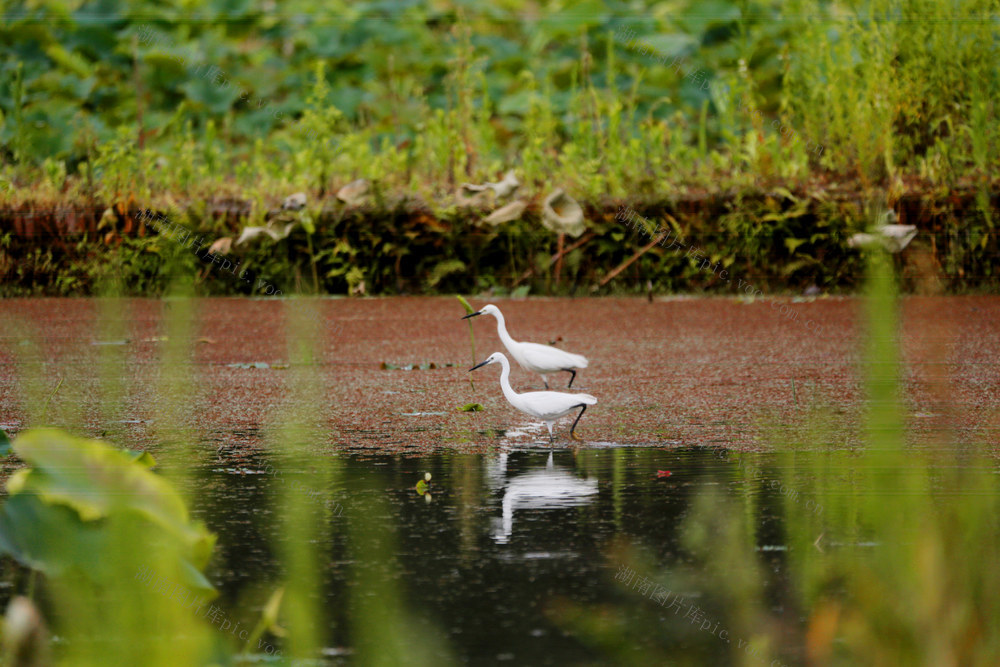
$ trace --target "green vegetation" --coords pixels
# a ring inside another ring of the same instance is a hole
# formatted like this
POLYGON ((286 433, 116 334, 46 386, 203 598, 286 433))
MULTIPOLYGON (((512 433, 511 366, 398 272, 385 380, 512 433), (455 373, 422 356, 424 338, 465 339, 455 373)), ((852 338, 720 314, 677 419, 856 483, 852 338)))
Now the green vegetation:
MULTIPOLYGON (((209 635, 183 612, 191 599, 211 600, 217 594, 202 573, 211 555, 215 539, 201 524, 190 520, 182 498, 168 483, 147 468, 155 463, 148 454, 134 455, 111 448, 103 442, 75 437, 57 429, 36 429, 21 433, 13 443, 13 453, 32 467, 19 469, 6 483, 8 495, 0 511, 0 549, 31 570, 28 593, 32 595, 35 572, 44 573, 43 596, 59 623, 58 633, 67 640, 67 660, 73 664, 108 664, 109 656, 119 656, 118 664, 151 660, 150 664, 167 664, 168 659, 206 660, 209 635), (194 633, 182 644, 151 640, 161 632, 194 633), (122 634, 113 642, 104 630, 114 626, 122 634), (184 602, 175 593, 184 590, 184 602)), ((12 664, 36 664, 25 660, 12 664)))
POLYGON ((816 404, 797 434, 776 430, 768 443, 773 454, 738 454, 746 491, 735 499, 712 489, 697 496, 683 526, 683 566, 657 572, 650 556, 624 545, 610 556, 653 582, 646 591, 620 576, 621 604, 592 608, 569 605, 554 608, 553 616, 610 662, 636 664, 718 664, 722 654, 733 665, 847 664, 988 665, 1000 661, 1000 606, 992 592, 1000 582, 994 564, 1000 556, 995 460, 978 449, 943 436, 939 446, 917 451, 907 446, 896 278, 888 258, 880 251, 869 258, 863 361, 868 411, 862 451, 849 451, 836 445, 836 411, 816 404), (689 590, 703 591, 703 595, 669 607, 689 590), (678 653, 679 642, 689 649, 678 653))
POLYGON ((78 439, 55 429, 41 429, 23 433, 12 445, 14 454, 33 466, 17 471, 7 482, 8 499, 0 515, 0 548, 24 564, 54 575, 93 577, 97 582, 109 578, 107 561, 97 560, 108 548, 107 526, 118 521, 138 521, 142 528, 142 541, 178 554, 179 560, 171 573, 183 576, 188 585, 202 591, 213 591, 200 573, 209 559, 215 539, 199 524, 190 524, 182 499, 168 484, 147 469, 155 463, 149 453, 118 452, 101 442, 78 439), (60 535, 59 543, 32 541, 48 535, 60 535), (94 560, 82 564, 76 559, 85 554, 94 560))
MULTIPOLYGON (((271 505, 279 528, 272 546, 282 569, 267 581, 240 592, 241 618, 232 601, 219 597, 202 572, 211 568, 215 536, 189 517, 187 506, 201 499, 199 478, 209 455, 184 425, 192 393, 194 308, 183 279, 174 286, 165 317, 154 418, 159 439, 156 468, 151 454, 118 450, 106 443, 74 435, 86 432, 83 394, 89 390, 77 373, 96 374, 101 402, 99 420, 112 439, 128 439, 116 429, 127 389, 124 346, 101 345, 96 369, 59 368, 61 398, 49 405, 48 366, 41 361, 37 335, 18 320, 9 324, 23 342, 16 350, 17 374, 31 425, 59 424, 60 428, 28 428, 12 441, 0 430, 0 450, 31 466, 11 473, 0 513, 0 550, 24 566, 11 568, 5 559, 4 579, 15 595, 28 597, 35 619, 28 628, 8 616, 0 639, 11 665, 29 665, 52 653, 39 664, 94 665, 228 665, 315 659, 324 645, 331 620, 319 596, 324 549, 341 531, 334 526, 349 520, 352 545, 358 545, 357 576, 379 591, 379 597, 358 596, 358 623, 349 629, 358 645, 352 656, 363 664, 398 664, 402 654, 408 664, 447 664, 445 646, 426 633, 416 634, 411 613, 392 586, 377 580, 393 567, 388 561, 385 527, 359 506, 340 519, 343 508, 331 502, 329 484, 336 472, 336 458, 312 454, 305 443, 316 442, 318 429, 307 426, 322 400, 315 360, 321 319, 312 303, 292 298, 287 305, 290 391, 266 440, 277 471, 271 505), (257 625, 236 625, 255 609, 260 609, 257 625), (323 500, 325 521, 316 521, 316 498, 323 500), (50 643, 43 627, 61 639, 50 643)), ((121 300, 109 296, 100 300, 99 337, 112 344, 122 333, 121 300)))
MULTIPOLYGON (((620 603, 591 607, 555 598, 546 610, 552 620, 609 664, 714 664, 726 659, 733 664, 995 664, 1000 657, 996 562, 999 557, 996 465, 982 453, 942 435, 940 447, 907 448, 895 266, 881 250, 868 256, 866 334, 860 343, 868 406, 863 447, 852 451, 839 447, 836 410, 810 405, 801 428, 773 433, 771 455, 741 454, 738 468, 719 468, 719 482, 742 476, 745 492, 735 496, 709 491, 695 497, 679 526, 682 553, 670 555, 677 566, 658 573, 647 556, 624 545, 611 550, 604 572, 609 581, 617 563, 625 563, 673 594, 699 590, 677 613, 630 587, 620 591, 620 603)), ((199 585, 214 539, 190 520, 175 488, 191 489, 197 500, 205 454, 184 426, 184 407, 191 394, 193 310, 184 296, 169 300, 163 354, 153 376, 161 378, 154 421, 162 441, 158 474, 149 470, 150 459, 52 429, 26 430, 13 441, 12 452, 32 466, 12 475, 0 514, 0 546, 43 576, 17 569, 8 575, 13 592, 33 598, 60 641, 51 645, 58 665, 259 663, 281 650, 280 662, 314 659, 331 630, 346 628, 355 660, 366 665, 451 663, 449 644, 419 612, 397 561, 392 526, 420 521, 415 513, 396 518, 386 507, 411 493, 412 476, 400 476, 399 485, 349 504, 342 523, 328 508, 320 521, 306 504, 328 492, 342 460, 310 450, 319 441, 322 387, 315 373, 322 318, 309 300, 293 298, 284 304, 289 365, 288 390, 264 440, 283 477, 274 479, 274 554, 281 566, 239 599, 244 608, 262 609, 250 638, 238 641, 213 621, 145 582, 146 570, 194 591, 199 585), (323 605, 323 560, 335 539, 346 540, 347 559, 335 562, 352 573, 346 624, 323 605)), ((22 344, 14 347, 30 425, 58 424, 72 433, 85 432, 81 381, 53 382, 52 373, 92 373, 43 365, 36 338, 17 321, 12 326, 22 344)), ((463 494, 461 532, 474 562, 481 552, 473 499, 484 491, 480 460, 447 455, 444 463, 470 478, 440 494, 463 494)), ((100 423, 111 428, 127 394, 123 346, 103 345, 99 352, 100 423)), ((618 466, 608 486, 614 516, 581 512, 581 522, 618 522, 629 510, 620 501, 622 486, 650 473, 651 451, 615 450, 618 466)), ((101 302, 100 340, 116 341, 126 325, 119 299, 101 302)), ((8 623, 4 650, 10 650, 15 624, 8 623)), ((583 472, 594 450, 577 454, 583 472)), ((355 470, 363 485, 375 483, 355 470)), ((0 432, 0 454, 8 439, 0 432)))
MULTIPOLYGON (((878 196, 920 230, 913 269, 955 290, 995 286, 1000 78, 996 7, 972 0, 875 0, 859 5, 809 0, 788 3, 730 2, 633 5, 466 5, 294 3, 269 12, 248 3, 208 3, 192 13, 178 3, 85 4, 54 2, 8 4, 1 33, 0 270, 7 294, 91 294, 109 269, 121 273, 131 293, 161 293, 170 279, 165 258, 177 250, 136 218, 149 207, 211 243, 263 224, 289 194, 305 191, 309 201, 288 238, 272 243, 267 237, 232 247, 228 255, 282 290, 367 293, 448 292, 459 286, 510 290, 526 270, 532 290, 563 293, 596 284, 646 244, 612 218, 625 201, 655 222, 677 226, 706 254, 772 291, 816 285, 825 290, 852 289, 862 271, 845 240, 868 220, 856 202, 878 196), (542 200, 560 187, 582 204, 591 238, 549 269, 562 240, 543 225, 542 200), (464 206, 457 197, 460 184, 498 181, 509 168, 518 175, 523 214, 497 227, 481 220, 504 200, 487 195, 464 206), (359 178, 371 183, 367 195, 343 203, 332 194, 359 178), (55 245, 38 241, 68 231, 55 245)), ((603 289, 726 289, 704 277, 690 258, 656 248, 603 289)), ((275 293, 221 275, 187 253, 184 270, 197 273, 203 293, 275 293)), ((905 288, 921 290, 927 278, 908 277, 905 288)))

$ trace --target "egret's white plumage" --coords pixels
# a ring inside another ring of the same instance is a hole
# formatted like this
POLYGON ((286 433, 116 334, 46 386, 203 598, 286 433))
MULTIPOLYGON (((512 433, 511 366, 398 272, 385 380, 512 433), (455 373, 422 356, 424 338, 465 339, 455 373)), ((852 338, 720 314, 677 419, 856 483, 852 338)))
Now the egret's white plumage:
POLYGON ((550 451, 545 468, 516 475, 507 480, 507 453, 501 451, 497 464, 487 463, 487 483, 494 489, 503 488, 502 517, 495 521, 496 529, 492 538, 499 543, 507 543, 512 537, 515 511, 520 509, 537 510, 561 509, 589 504, 599 494, 597 479, 581 479, 566 469, 554 465, 553 455, 550 451))
POLYGON ((510 404, 519 410, 540 420, 546 425, 551 439, 552 435, 552 427, 557 420, 578 408, 582 408, 569 433, 573 439, 581 440, 575 433, 575 428, 587 406, 596 404, 598 399, 588 394, 574 394, 550 391, 540 391, 520 393, 515 392, 509 383, 510 367, 509 361, 503 353, 495 352, 483 362, 469 370, 473 370, 489 364, 500 363, 502 367, 500 382, 503 393, 510 404))
POLYGON ((548 389, 547 374, 565 371, 572 374, 568 387, 572 386, 577 370, 588 367, 588 360, 583 356, 571 353, 549 345, 515 341, 507 331, 503 314, 495 305, 489 304, 474 313, 467 315, 463 319, 484 314, 490 314, 496 318, 498 335, 508 351, 521 367, 530 372, 540 373, 546 388, 548 389))

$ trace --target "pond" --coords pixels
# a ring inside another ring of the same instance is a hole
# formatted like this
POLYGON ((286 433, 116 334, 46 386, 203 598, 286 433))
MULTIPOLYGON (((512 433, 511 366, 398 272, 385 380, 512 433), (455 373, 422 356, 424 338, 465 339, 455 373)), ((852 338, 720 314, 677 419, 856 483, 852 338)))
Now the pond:
MULTIPOLYGON (((484 450, 497 444, 493 430, 532 423, 503 400, 495 365, 471 374, 470 324, 475 336, 476 362, 503 348, 491 317, 460 321, 465 311, 454 298, 331 299, 289 300, 196 299, 190 307, 191 328, 167 331, 182 302, 168 299, 19 299, 0 301, 0 320, 8 325, 0 344, 0 421, 15 432, 44 404, 53 423, 83 423, 91 434, 103 433, 128 446, 154 448, 165 438, 156 434, 156 410, 161 404, 160 366, 173 344, 182 345, 171 368, 187 373, 190 386, 183 400, 184 422, 200 433, 238 433, 243 447, 260 447, 257 432, 283 408, 297 368, 289 366, 290 327, 308 336, 316 351, 311 367, 319 375, 315 399, 316 420, 329 438, 309 443, 317 453, 344 450, 411 453, 484 450), (461 414, 456 408, 478 401, 485 411, 461 414), (27 403, 29 389, 38 394, 37 406, 27 403), (309 313, 295 321, 295 308, 309 313)), ((740 300, 681 298, 497 299, 515 339, 556 344, 591 360, 572 387, 598 397, 579 425, 586 445, 709 445, 743 449, 762 449, 773 427, 794 431, 818 409, 832 413, 830 444, 858 446, 863 403, 857 298, 831 298, 740 300), (821 323, 821 333, 803 327, 805 319, 821 323)), ((1000 299, 992 297, 904 298, 901 345, 908 368, 905 378, 912 438, 917 444, 934 443, 942 431, 956 429, 974 443, 991 434, 991 412, 1000 406, 994 361, 1000 348, 1000 299)), ((518 391, 542 388, 538 377, 515 368, 511 382, 518 391)))
MULTIPOLYGON (((693 495, 711 485, 734 497, 760 495, 761 547, 776 564, 781 560, 779 491, 769 490, 768 462, 758 455, 742 465, 761 466, 765 474, 758 480, 746 481, 740 467, 726 452, 700 448, 675 449, 623 448, 573 451, 501 444, 493 454, 442 454, 418 459, 383 456, 343 457, 338 480, 329 491, 343 510, 330 519, 317 502, 315 518, 332 521, 333 544, 321 546, 325 603, 340 624, 330 629, 331 653, 349 652, 349 638, 344 631, 357 568, 378 567, 378 576, 396 581, 406 601, 447 641, 461 661, 480 664, 507 661, 517 664, 570 664, 592 660, 593 649, 555 619, 552 604, 602 605, 639 595, 617 574, 627 563, 614 561, 613 550, 625 543, 648 550, 657 568, 669 568, 685 556, 679 537, 693 495), (352 561, 343 540, 347 521, 374 522, 390 532, 396 545, 388 562, 377 565, 352 561), (427 471, 432 474, 429 491, 422 496, 414 488, 427 471)), ((275 486, 296 483, 292 472, 276 478, 267 463, 228 462, 223 455, 202 484, 198 513, 220 537, 220 560, 212 572, 228 604, 235 605, 243 582, 272 576, 277 567, 269 546, 282 540, 281 529, 267 508, 275 486)), ((650 613, 660 614, 664 624, 686 625, 649 599, 650 613)), ((697 589, 682 592, 692 602, 700 596, 697 589)), ((683 637, 676 649, 683 652, 683 637)))
MULTIPOLYGON (((926 632, 929 603, 905 599, 905 591, 920 590, 980 628, 995 628, 999 613, 967 605, 993 582, 984 566, 1000 554, 995 507, 1000 494, 994 460, 1000 299, 904 299, 899 347, 906 363, 900 429, 879 420, 885 401, 866 409, 855 299, 783 300, 786 310, 822 323, 822 333, 807 332, 767 303, 690 299, 497 300, 516 335, 583 353, 592 361, 573 386, 599 398, 580 423, 581 443, 567 439, 570 419, 559 423, 551 446, 542 425, 510 408, 501 395, 494 367, 468 373, 473 360, 468 325, 454 299, 173 300, 32 300, 0 302, 10 333, 0 345, 0 426, 14 434, 42 420, 152 454, 187 494, 192 513, 219 537, 206 574, 221 593, 207 622, 224 634, 258 624, 270 595, 288 584, 290 555, 307 545, 320 663, 347 664, 381 640, 447 662, 478 664, 796 664, 824 662, 850 642, 854 656, 888 642, 900 656, 926 632), (892 633, 876 631, 865 615, 896 618, 892 633), (296 341, 312 347, 311 359, 295 349, 296 341)), ((473 321, 477 361, 500 348, 492 322, 473 321)), ((251 648, 252 660, 271 661, 289 642, 270 630, 251 648)), ((513 380, 518 390, 538 389, 539 380, 515 368, 513 380)), ((5 597, 21 584, 7 575, 5 597)))
MULTIPOLYGON (((393 583, 408 606, 419 614, 423 631, 442 637, 460 662, 475 664, 616 664, 616 654, 573 622, 580 609, 599 615, 612 607, 656 634, 631 639, 633 650, 647 650, 650 663, 663 656, 677 663, 725 664, 735 645, 749 649, 752 636, 739 636, 732 626, 732 609, 710 615, 714 586, 747 586, 740 571, 714 574, 724 579, 703 587, 698 575, 699 560, 682 538, 699 496, 716 491, 753 524, 752 545, 733 545, 720 540, 713 548, 733 548, 732 557, 757 559, 777 622, 799 627, 804 622, 785 591, 794 583, 787 569, 789 543, 783 517, 789 503, 818 518, 840 505, 808 491, 814 484, 813 455, 799 456, 798 464, 781 457, 708 448, 653 449, 637 447, 571 450, 502 442, 492 454, 437 454, 418 459, 393 456, 344 457, 328 497, 337 499, 333 518, 316 502, 314 519, 330 522, 331 544, 320 545, 324 604, 333 619, 326 634, 331 665, 350 658, 349 617, 359 581, 373 576, 393 583), (388 544, 386 558, 378 563, 353 560, 344 541, 348 521, 375 524, 388 544), (428 471, 433 477, 424 496, 414 488, 428 471), (375 570, 363 578, 358 569, 375 570)), ((224 604, 238 605, 241 585, 273 575, 277 568, 268 545, 280 543, 283 531, 267 508, 276 486, 295 483, 293 473, 277 478, 263 461, 233 463, 223 457, 208 472, 198 513, 220 536, 220 559, 211 575, 224 592, 224 604)), ((860 538, 830 530, 805 547, 819 553, 840 548, 864 558, 879 547, 878 539, 860 538)), ((787 665, 804 662, 805 646, 784 645, 778 653, 787 665)), ((853 478, 853 455, 840 454, 835 477, 853 478)), ((996 468, 987 467, 971 470, 995 487, 996 468)), ((860 492, 873 502, 893 489, 862 488, 860 492)), ((961 500, 942 486, 940 502, 961 500)))

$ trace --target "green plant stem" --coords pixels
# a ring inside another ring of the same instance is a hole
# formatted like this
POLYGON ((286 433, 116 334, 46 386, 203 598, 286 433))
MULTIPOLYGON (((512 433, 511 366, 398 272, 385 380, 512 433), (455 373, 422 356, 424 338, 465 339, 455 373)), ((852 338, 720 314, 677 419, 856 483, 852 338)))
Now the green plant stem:
POLYGON ((314 282, 314 293, 319 295, 319 284, 312 240, 312 234, 307 234, 307 245, 309 253, 311 269, 314 282))
POLYGON ((64 379, 63 377, 60 377, 58 382, 56 386, 46 399, 45 403, 44 403, 42 412, 39 419, 39 422, 43 422, 45 417, 47 413, 48 406, 51 399, 59 389, 64 379))
MULTIPOLYGON (((470 342, 472 354, 472 364, 476 365, 476 356, 475 347, 474 332, 471 321, 468 322, 470 337, 470 342)), ((462 304, 468 314, 476 312, 461 295, 455 295, 462 304)), ((474 383, 471 374, 469 378, 471 390, 475 391, 474 383)))

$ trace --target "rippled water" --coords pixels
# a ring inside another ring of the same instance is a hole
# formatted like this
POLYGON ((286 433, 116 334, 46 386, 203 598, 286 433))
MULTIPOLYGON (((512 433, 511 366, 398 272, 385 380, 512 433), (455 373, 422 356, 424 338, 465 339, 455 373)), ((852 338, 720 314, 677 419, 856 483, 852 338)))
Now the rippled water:
MULTIPOLYGON (((569 421, 556 427, 561 440, 550 450, 543 427, 523 418, 504 401, 494 376, 469 377, 470 351, 452 299, 321 301, 325 322, 314 373, 323 382, 297 418, 312 430, 298 450, 269 430, 302 401, 291 400, 305 368, 291 364, 281 329, 282 304, 215 300, 205 305, 189 360, 164 366, 158 304, 135 301, 127 345, 93 346, 94 335, 92 305, 34 306, 44 345, 21 367, 0 344, 0 422, 13 433, 31 423, 27 411, 44 404, 51 419, 121 446, 147 448, 164 462, 178 453, 174 425, 191 428, 184 455, 200 472, 188 481, 190 506, 220 538, 207 575, 223 594, 217 603, 234 622, 256 625, 264 600, 287 579, 277 553, 290 533, 278 508, 279 495, 331 474, 321 493, 305 502, 309 520, 317 522, 326 663, 347 663, 356 647, 360 602, 405 609, 420 635, 441 637, 459 661, 476 664, 723 664, 742 660, 733 648, 756 638, 786 664, 806 663, 806 639, 850 593, 857 618, 898 620, 905 630, 885 640, 899 655, 923 633, 927 606, 880 607, 878 600, 919 588, 924 600, 945 599, 969 619, 968 628, 991 628, 988 605, 970 606, 988 584, 998 540, 992 510, 999 495, 995 462, 969 461, 995 445, 997 299, 911 300, 908 305, 905 445, 881 432, 862 448, 863 401, 848 300, 801 305, 829 316, 830 338, 813 341, 775 323, 764 306, 708 301, 648 304, 634 300, 587 300, 583 319, 580 301, 505 302, 530 336, 569 331, 568 346, 585 341, 595 362, 578 383, 601 399, 581 422, 583 449, 566 449, 569 421), (924 550, 952 548, 957 536, 967 540, 965 569, 980 578, 948 580, 954 551, 936 576, 927 575, 924 550), (195 378, 172 416, 163 413, 158 378, 171 368, 195 378), (102 383, 121 382, 119 389, 99 388, 95 350, 122 355, 122 366, 106 366, 102 383), (297 456, 317 469, 292 469, 261 452, 297 456), (880 596, 857 595, 899 571, 880 596), (687 613, 668 606, 660 588, 686 601, 687 613), (414 490, 426 472, 432 475, 429 495, 414 490), (20 390, 30 370, 36 401, 20 390), (456 409, 474 400, 486 408, 470 414, 456 409), (432 360, 436 369, 399 370, 432 360), (780 454, 745 453, 762 445, 780 454), (858 576, 848 592, 843 572, 858 576), (630 322, 630 336, 621 336, 620 321, 630 322)), ((857 639, 844 616, 826 644, 863 654, 878 641, 857 639)), ((478 357, 493 348, 492 329, 480 327, 478 357)))
MULTIPOLYGON (((694 494, 713 486, 734 497, 759 496, 761 522, 760 549, 779 559, 782 548, 776 523, 780 491, 771 489, 767 457, 745 455, 741 465, 712 449, 696 448, 673 450, 629 448, 572 451, 531 448, 504 448, 494 454, 447 454, 415 459, 390 456, 344 457, 330 496, 344 511, 329 519, 321 502, 315 503, 315 518, 330 522, 331 542, 324 549, 324 595, 335 619, 328 633, 331 653, 349 654, 346 619, 351 615, 347 599, 358 569, 372 564, 352 562, 343 539, 349 522, 373 522, 387 527, 394 545, 390 562, 379 564, 383 576, 398 581, 410 606, 429 624, 445 635, 460 658, 477 662, 511 661, 517 664, 563 664, 592 659, 587 645, 553 620, 552 604, 600 605, 640 595, 614 579, 622 564, 611 555, 616 544, 629 543, 655 554, 656 566, 667 567, 685 557, 677 536, 694 494), (418 494, 414 487, 427 471, 433 474, 428 497, 418 494), (746 460, 764 473, 753 482, 745 481, 746 460)), ((242 588, 275 577, 272 546, 283 536, 268 507, 280 484, 295 484, 295 474, 269 475, 264 460, 232 464, 223 453, 202 482, 199 514, 219 536, 219 555, 210 576, 223 590, 223 604, 236 605, 242 588)), ((659 609, 666 623, 678 622, 648 599, 649 610, 659 609)), ((256 611, 242 610, 249 622, 256 611)))

